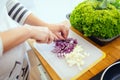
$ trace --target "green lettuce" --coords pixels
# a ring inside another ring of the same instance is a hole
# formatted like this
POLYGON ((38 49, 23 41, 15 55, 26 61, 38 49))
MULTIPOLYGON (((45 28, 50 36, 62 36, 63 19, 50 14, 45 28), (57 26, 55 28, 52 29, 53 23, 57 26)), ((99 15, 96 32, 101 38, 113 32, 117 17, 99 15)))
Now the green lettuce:
POLYGON ((115 2, 112 2, 109 0, 109 3, 107 0, 107 3, 105 2, 106 0, 100 1, 102 0, 88 0, 86 1, 85 1, 81 3, 79 3, 71 13, 70 16, 70 21, 71 25, 79 31, 83 33, 86 36, 92 36, 101 38, 106 39, 111 38, 120 34, 120 15, 119 10, 116 8, 117 7, 112 4, 115 2), (105 7, 102 7, 103 6, 105 7))

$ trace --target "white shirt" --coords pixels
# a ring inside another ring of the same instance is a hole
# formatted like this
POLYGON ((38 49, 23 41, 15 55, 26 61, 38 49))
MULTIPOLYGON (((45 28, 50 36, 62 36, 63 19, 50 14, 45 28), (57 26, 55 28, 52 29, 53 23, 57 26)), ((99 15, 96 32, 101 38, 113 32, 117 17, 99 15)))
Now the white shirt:
MULTIPOLYGON (((3 50, 2 39, 0 39, 0 80, 18 80, 18 79, 22 80, 24 78, 20 78, 25 76, 25 72, 28 68, 27 63, 28 62, 24 61, 24 56, 26 52, 25 44, 23 43, 13 48, 7 52, 3 54, 3 50), (24 65, 23 67, 23 61, 25 62, 26 66, 24 65)), ((14 28, 20 26, 15 22, 16 21, 18 21, 17 17, 18 18, 22 13, 22 11, 24 11, 25 9, 24 7, 24 10, 22 8, 17 14, 20 14, 18 15, 13 14, 11 15, 8 15, 8 13, 11 9, 12 7, 10 5, 14 6, 16 3, 16 1, 14 0, 0 0, 0 32, 10 29, 10 28, 14 28), (12 18, 13 15, 15 15, 14 17, 14 19, 15 21, 14 21, 12 20, 13 16, 12 18), (14 4, 9 1, 15 2, 14 4), (12 17, 10 19, 10 16, 12 17)), ((19 18, 19 23, 23 24, 25 20, 30 13, 30 12, 27 11, 22 17, 20 20, 19 18)), ((20 4, 17 8, 19 9, 20 5, 21 6, 20 4)), ((14 12, 16 11, 14 10, 13 10, 14 12)), ((16 10, 17 12, 17 9, 16 10)))

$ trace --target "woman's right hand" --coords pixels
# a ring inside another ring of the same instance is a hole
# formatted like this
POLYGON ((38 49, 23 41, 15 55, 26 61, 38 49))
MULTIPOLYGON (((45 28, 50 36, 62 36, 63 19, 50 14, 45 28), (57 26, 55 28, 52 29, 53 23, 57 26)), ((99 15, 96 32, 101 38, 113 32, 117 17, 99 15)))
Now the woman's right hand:
POLYGON ((37 42, 42 43, 48 43, 48 44, 55 40, 56 40, 57 37, 46 27, 32 26, 27 26, 27 27, 31 32, 31 38, 36 40, 37 42))

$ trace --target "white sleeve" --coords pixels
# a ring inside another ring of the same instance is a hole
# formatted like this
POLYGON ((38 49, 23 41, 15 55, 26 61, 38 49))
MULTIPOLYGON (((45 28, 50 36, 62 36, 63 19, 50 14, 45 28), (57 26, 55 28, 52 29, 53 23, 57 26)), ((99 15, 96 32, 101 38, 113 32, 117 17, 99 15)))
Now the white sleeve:
POLYGON ((3 45, 1 37, 0 39, 0 56, 4 55, 3 54, 3 45))
POLYGON ((26 19, 29 15, 30 13, 31 15, 31 11, 29 11, 21 4, 16 0, 8 0, 6 4, 7 12, 8 10, 8 15, 14 20, 21 24, 25 24, 24 23, 26 19))

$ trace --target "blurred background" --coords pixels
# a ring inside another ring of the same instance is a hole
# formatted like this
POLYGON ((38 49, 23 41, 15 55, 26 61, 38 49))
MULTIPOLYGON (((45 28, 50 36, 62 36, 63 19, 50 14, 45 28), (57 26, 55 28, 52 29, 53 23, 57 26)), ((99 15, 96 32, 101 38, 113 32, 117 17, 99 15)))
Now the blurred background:
POLYGON ((66 14, 70 13, 74 8, 76 5, 82 1, 84 0, 20 0, 21 3, 30 10, 43 20, 47 22, 54 23, 58 23, 64 20, 66 20, 66 14))

